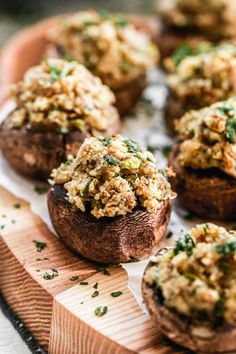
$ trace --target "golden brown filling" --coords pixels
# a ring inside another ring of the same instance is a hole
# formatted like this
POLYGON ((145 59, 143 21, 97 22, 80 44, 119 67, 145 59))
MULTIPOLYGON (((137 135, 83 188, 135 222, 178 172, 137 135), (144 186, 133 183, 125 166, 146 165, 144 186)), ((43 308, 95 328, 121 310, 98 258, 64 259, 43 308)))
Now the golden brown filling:
POLYGON ((136 142, 123 138, 120 134, 111 138, 95 137, 85 140, 78 153, 76 158, 70 160, 52 172, 52 176, 55 184, 63 184, 67 192, 68 201, 84 212, 88 206, 92 214, 97 218, 106 216, 111 217, 126 214, 133 211, 136 206, 142 206, 150 212, 161 207, 163 200, 172 199, 176 196, 171 190, 171 186, 167 181, 166 177, 157 169, 154 156, 148 151, 143 151, 136 142))
POLYGON ((164 306, 175 310, 180 314, 195 318, 199 318, 206 317, 210 320, 221 319, 230 324, 236 324, 236 285, 235 281, 236 271, 236 231, 227 231, 225 228, 209 223, 198 225, 176 241, 174 248, 171 248, 165 255, 151 258, 154 264, 146 273, 145 280, 148 284, 161 291, 164 306))
POLYGON ((200 32, 211 35, 215 37, 226 38, 235 36, 236 31, 234 26, 236 17, 236 6, 235 1, 225 0, 167 0, 158 0, 157 7, 165 20, 171 25, 182 28, 187 27, 196 29, 200 32))
POLYGON ((178 56, 173 59, 169 64, 173 72, 166 78, 171 91, 186 109, 191 108, 200 108, 218 101, 227 99, 236 93, 236 46, 231 43, 223 42, 219 45, 210 47, 206 45, 199 54, 194 55, 178 56))
POLYGON ((209 107, 196 111, 191 111, 185 114, 179 121, 176 128, 179 135, 180 149, 179 153, 177 157, 179 162, 182 166, 189 167, 196 169, 202 169, 217 168, 236 179, 236 96, 227 101, 219 102, 209 107))
POLYGON ((72 58, 85 65, 88 69, 101 78, 103 82, 113 89, 119 88, 133 80, 145 74, 147 69, 153 65, 157 59, 157 50, 150 40, 147 35, 135 29, 123 15, 112 15, 106 12, 96 12, 91 10, 77 13, 62 20, 59 26, 55 32, 51 34, 51 39, 65 56, 72 58))
POLYGON ((83 66, 74 61, 70 62, 59 59, 48 59, 40 65, 31 68, 26 72, 22 81, 12 87, 11 94, 16 102, 16 109, 13 114, 11 121, 12 127, 17 128, 24 126, 29 129, 47 130, 54 131, 65 134, 72 130, 87 131, 104 131, 108 129, 110 125, 111 106, 115 100, 113 94, 107 86, 104 86, 99 78, 95 77, 83 66))

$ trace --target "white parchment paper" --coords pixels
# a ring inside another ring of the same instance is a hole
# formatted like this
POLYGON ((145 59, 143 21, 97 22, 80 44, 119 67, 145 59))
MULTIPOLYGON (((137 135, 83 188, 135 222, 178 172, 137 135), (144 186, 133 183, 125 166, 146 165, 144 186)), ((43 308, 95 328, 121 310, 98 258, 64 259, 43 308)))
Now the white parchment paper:
MULTIPOLYGON (((145 91, 142 100, 138 106, 135 114, 124 120, 123 135, 124 135, 139 142, 143 146, 150 146, 155 149, 155 153, 157 160, 158 168, 163 168, 167 165, 166 157, 162 154, 165 149, 173 143, 172 139, 167 133, 163 119, 163 109, 165 102, 167 91, 164 82, 164 78, 162 73, 158 71, 152 71, 149 76, 149 85, 145 91)), ((48 214, 46 198, 46 194, 40 195, 35 191, 35 186, 41 185, 42 183, 24 178, 19 175, 10 167, 0 153, 0 184, 7 190, 16 196, 29 202, 33 212, 41 218, 47 225, 51 231, 55 234, 48 214)), ((141 282, 143 273, 149 259, 137 262, 122 264, 128 275, 128 286, 142 309, 145 313, 141 292, 141 282)), ((199 222, 205 222, 196 219, 189 221, 186 217, 188 212, 181 210, 176 204, 170 220, 169 230, 173 232, 173 236, 160 244, 160 247, 170 244, 190 227, 199 222)), ((7 102, 2 108, 0 112, 0 121, 4 119, 11 110, 13 106, 13 102, 7 102)))

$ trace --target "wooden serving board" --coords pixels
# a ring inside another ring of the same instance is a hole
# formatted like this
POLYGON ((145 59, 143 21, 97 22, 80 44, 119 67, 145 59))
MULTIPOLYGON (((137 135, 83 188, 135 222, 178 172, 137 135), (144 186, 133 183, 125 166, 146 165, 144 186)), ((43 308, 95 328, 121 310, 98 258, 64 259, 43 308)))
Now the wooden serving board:
POLYGON ((112 267, 106 268, 111 275, 105 275, 100 266, 91 263, 73 254, 50 232, 45 224, 36 216, 32 213, 27 203, 17 199, 0 187, 0 288, 6 300, 12 309, 31 332, 35 338, 48 353, 57 354, 69 354, 146 353, 159 353, 166 354, 187 352, 173 345, 162 336, 157 326, 151 322, 150 317, 142 312, 128 288, 126 272, 120 267, 112 267), (102 317, 95 316, 94 311, 97 306, 108 306, 108 313, 102 317), (43 276, 46 270, 51 273, 51 268, 57 268, 58 276, 50 280, 45 280, 43 276), (37 252, 33 240, 46 242, 47 246, 41 253, 37 252), (92 298, 94 283, 98 283, 99 296, 92 298), (123 291, 122 295, 114 298, 110 294, 115 291, 123 291), (71 276, 78 276, 80 280, 70 281, 71 276), (47 258, 50 260, 37 261, 36 258, 47 258), (80 281, 86 281, 89 285, 80 285, 80 281))

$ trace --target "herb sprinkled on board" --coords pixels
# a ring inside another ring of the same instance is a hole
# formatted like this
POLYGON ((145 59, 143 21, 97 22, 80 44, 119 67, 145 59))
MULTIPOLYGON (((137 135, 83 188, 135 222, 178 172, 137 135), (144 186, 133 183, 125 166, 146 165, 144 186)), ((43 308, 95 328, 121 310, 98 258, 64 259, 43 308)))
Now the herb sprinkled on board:
POLYGON ((37 252, 39 252, 39 253, 43 251, 45 248, 46 246, 47 248, 47 243, 45 242, 38 241, 36 240, 31 241, 35 244, 37 252))
POLYGON ((75 275, 76 276, 72 276, 70 279, 71 281, 75 281, 79 279, 79 277, 75 275))
POLYGON ((95 290, 92 295, 92 298, 97 297, 99 295, 99 291, 95 290))
POLYGON ((50 273, 46 271, 45 272, 43 278, 46 280, 51 280, 58 276, 59 275, 57 270, 55 269, 51 269, 52 271, 52 273, 50 273))
POLYGON ((114 291, 116 292, 112 292, 111 295, 113 297, 118 297, 124 293, 121 291, 114 291))
POLYGON ((88 285, 88 282, 84 281, 83 281, 78 284, 82 285, 88 285))
POLYGON ((47 193, 48 189, 48 187, 41 185, 35 185, 34 190, 34 191, 40 195, 42 195, 46 193, 47 193))
POLYGON ((104 316, 108 311, 108 307, 106 306, 98 306, 100 307, 96 307, 95 311, 95 315, 99 317, 104 316))
POLYGON ((20 203, 16 203, 15 205, 14 203, 14 208, 19 209, 21 208, 21 204, 20 203))

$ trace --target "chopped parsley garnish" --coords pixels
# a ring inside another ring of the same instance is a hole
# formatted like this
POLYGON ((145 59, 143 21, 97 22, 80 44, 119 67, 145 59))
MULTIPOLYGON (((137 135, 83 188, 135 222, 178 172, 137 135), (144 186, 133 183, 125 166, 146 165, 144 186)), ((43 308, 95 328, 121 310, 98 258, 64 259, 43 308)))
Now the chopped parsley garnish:
POLYGON ((129 153, 137 154, 137 153, 141 151, 141 146, 140 148, 139 144, 134 141, 130 139, 125 139, 124 142, 126 146, 129 153))
POLYGON ((83 20, 85 21, 83 22, 85 26, 91 26, 96 24, 96 22, 94 22, 94 21, 90 19, 85 19, 87 20, 83 20))
POLYGON ((48 59, 47 64, 50 70, 50 75, 52 83, 53 82, 56 80, 61 78, 62 71, 54 64, 49 60, 48 59))
POLYGON ((173 250, 175 255, 182 251, 187 253, 187 254, 189 257, 192 253, 193 248, 196 246, 194 241, 192 237, 188 234, 184 234, 186 235, 180 237, 175 243, 175 246, 173 250))
POLYGON ((93 286, 94 289, 97 289, 98 287, 98 282, 96 282, 93 286))
POLYGON ((233 117, 228 119, 226 123, 225 131, 226 139, 231 143, 236 143, 236 116, 233 117))
POLYGON ((31 241, 35 244, 37 252, 40 252, 38 253, 42 252, 42 249, 43 251, 46 246, 47 248, 47 243, 45 242, 38 241, 36 240, 31 241))
POLYGON ((225 256, 232 256, 236 254, 236 237, 230 237, 225 243, 221 245, 217 245, 216 247, 216 251, 220 254, 224 255, 225 256))
POLYGON ((173 232, 172 231, 168 231, 167 235, 166 236, 167 239, 171 238, 173 236, 173 232))
POLYGON ((37 258, 36 261, 45 261, 50 259, 46 257, 45 257, 43 258, 37 258))
POLYGON ((101 272, 105 275, 108 276, 112 275, 111 274, 107 269, 103 268, 101 268, 100 271, 101 272))
POLYGON ((166 145, 161 147, 161 152, 163 156, 167 158, 171 150, 171 145, 166 145))
POLYGON ((124 293, 121 291, 115 291, 117 292, 112 292, 111 295, 113 297, 118 297, 124 293))
POLYGON ((80 285, 88 285, 88 282, 84 281, 83 281, 78 284, 80 285))
POLYGON ((95 290, 93 294, 92 293, 92 298, 97 297, 99 295, 99 291, 95 290))
POLYGON ((100 307, 96 307, 95 311, 95 315, 100 317, 105 315, 108 311, 108 307, 106 306, 98 306, 100 307))
POLYGON ((207 234, 209 232, 210 228, 208 224, 206 223, 203 227, 205 233, 207 234))
POLYGON ((70 281, 75 281, 79 279, 79 277, 77 276, 72 276, 70 279, 70 281))
POLYGON ((14 220, 13 218, 11 221, 12 224, 15 224, 16 222, 15 218, 14 220))
POLYGON ((16 203, 15 205, 14 203, 14 208, 19 209, 21 208, 21 204, 20 203, 16 203))
POLYGON ((1 225, 0 228, 2 231, 5 227, 5 225, 1 225))
POLYGON ((58 276, 58 271, 55 269, 51 269, 52 271, 52 273, 50 273, 46 271, 44 274, 43 278, 46 280, 51 280, 58 276))
POLYGON ((112 139, 111 137, 102 137, 98 136, 97 138, 101 141, 104 146, 108 146, 110 143, 112 139))
POLYGON ((195 56, 204 53, 208 53, 211 51, 215 50, 215 46, 214 45, 202 42, 195 46, 192 46, 188 44, 183 44, 178 47, 174 52, 172 59, 173 60, 175 65, 178 66, 182 61, 184 59, 189 56, 195 56))
POLYGON ((138 262, 140 261, 136 258, 132 256, 131 256, 129 260, 129 263, 133 263, 138 262))
POLYGON ((65 135, 69 133, 69 129, 65 127, 60 127, 59 129, 59 133, 65 135))
POLYGON ((190 280, 194 280, 198 278, 197 277, 194 273, 188 272, 184 272, 183 274, 186 278, 190 280))
POLYGON ((122 28, 126 27, 129 23, 125 17, 123 16, 119 16, 115 19, 115 23, 118 27, 122 28))
POLYGON ((34 191, 40 195, 42 195, 46 193, 47 193, 48 189, 48 187, 43 185, 37 185, 34 187, 34 191))
POLYGON ((118 165, 118 161, 117 158, 110 154, 107 154, 104 158, 106 162, 109 166, 116 166, 118 165))

